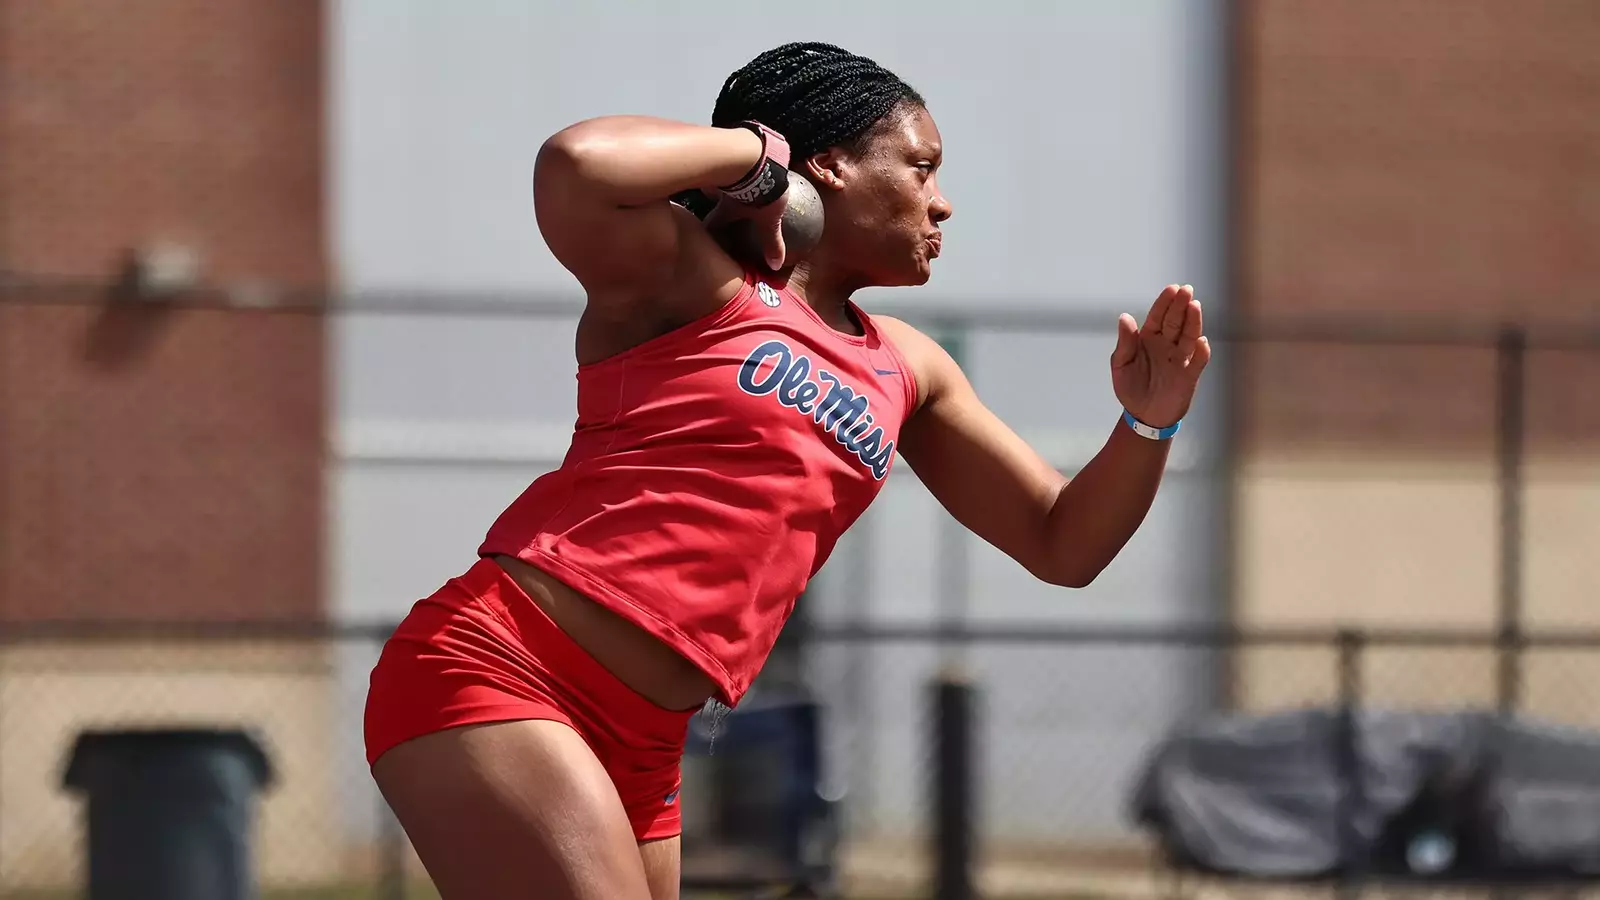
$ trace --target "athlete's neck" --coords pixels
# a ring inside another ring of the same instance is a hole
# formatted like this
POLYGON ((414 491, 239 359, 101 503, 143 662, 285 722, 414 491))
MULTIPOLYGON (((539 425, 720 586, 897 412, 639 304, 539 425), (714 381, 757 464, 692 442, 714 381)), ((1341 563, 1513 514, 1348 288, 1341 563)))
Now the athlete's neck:
POLYGON ((838 268, 829 266, 826 259, 814 256, 798 263, 790 269, 787 278, 787 288, 804 299, 830 327, 845 333, 860 334, 862 329, 849 307, 850 298, 862 285, 838 268))

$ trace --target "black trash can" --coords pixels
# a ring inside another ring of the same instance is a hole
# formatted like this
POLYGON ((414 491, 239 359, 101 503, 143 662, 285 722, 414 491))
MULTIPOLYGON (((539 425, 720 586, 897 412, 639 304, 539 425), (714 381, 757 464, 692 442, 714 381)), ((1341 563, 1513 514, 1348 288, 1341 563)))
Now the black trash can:
POLYGON ((257 895, 252 859, 252 836, 258 792, 272 782, 271 766, 259 741, 245 731, 185 729, 84 732, 75 742, 64 778, 65 786, 87 797, 88 900, 253 900, 257 895))

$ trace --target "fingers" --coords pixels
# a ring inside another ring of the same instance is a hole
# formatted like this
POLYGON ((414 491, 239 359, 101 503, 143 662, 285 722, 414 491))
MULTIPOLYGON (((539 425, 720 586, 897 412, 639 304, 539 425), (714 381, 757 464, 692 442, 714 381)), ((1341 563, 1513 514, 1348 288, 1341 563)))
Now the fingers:
POLYGON ((1185 320, 1189 314, 1189 308, 1193 301, 1193 287, 1188 285, 1178 286, 1166 308, 1159 332, 1170 342, 1175 344, 1181 339, 1185 320))
MULTIPOLYGON (((1203 316, 1200 302, 1193 297, 1191 293, 1185 305, 1184 315, 1177 339, 1177 348, 1180 359, 1189 360, 1196 351, 1197 343, 1203 336, 1203 316)), ((1175 302, 1174 307, 1179 305, 1175 302)))
POLYGON ((1204 331, 1201 305, 1195 297, 1192 285, 1167 285, 1152 306, 1142 333, 1147 340, 1158 339, 1172 347, 1178 359, 1186 361, 1192 357, 1204 331))
POLYGON ((1190 359, 1188 370, 1191 379, 1198 379, 1212 357, 1211 348, 1208 337, 1200 336, 1196 342, 1193 356, 1190 359))
POLYGON ((765 258, 766 264, 771 271, 778 272, 783 268, 786 258, 786 249, 782 233, 781 219, 774 221, 764 244, 765 258))
POLYGON ((1124 313, 1118 318, 1118 328, 1117 341, 1111 359, 1112 368, 1122 368, 1132 363, 1136 357, 1138 349, 1139 329, 1134 319, 1131 315, 1124 313))
POLYGON ((1180 289, 1180 285, 1168 285, 1162 292, 1152 306, 1148 314, 1143 327, 1144 331, 1152 335, 1160 333, 1168 310, 1180 289))

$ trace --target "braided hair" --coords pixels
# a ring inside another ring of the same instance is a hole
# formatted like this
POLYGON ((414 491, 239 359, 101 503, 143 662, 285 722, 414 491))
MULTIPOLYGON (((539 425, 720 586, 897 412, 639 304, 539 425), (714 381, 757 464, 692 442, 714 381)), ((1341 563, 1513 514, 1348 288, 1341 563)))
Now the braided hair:
MULTIPOLYGON (((711 122, 713 127, 730 127, 754 119, 784 135, 791 149, 791 165, 796 165, 811 155, 835 146, 856 150, 872 133, 875 126, 904 104, 925 105, 924 97, 895 74, 874 61, 831 44, 818 42, 793 42, 764 52, 727 77, 715 105, 711 122)), ((673 198, 703 218, 715 203, 695 190, 673 198)))
POLYGON ((901 103, 924 104, 923 98, 903 80, 874 61, 827 43, 796 41, 764 52, 727 78, 716 103, 710 124, 716 127, 730 127, 746 120, 757 120, 784 135, 791 148, 791 159, 802 159, 834 146, 850 146, 868 135, 872 128, 901 103))

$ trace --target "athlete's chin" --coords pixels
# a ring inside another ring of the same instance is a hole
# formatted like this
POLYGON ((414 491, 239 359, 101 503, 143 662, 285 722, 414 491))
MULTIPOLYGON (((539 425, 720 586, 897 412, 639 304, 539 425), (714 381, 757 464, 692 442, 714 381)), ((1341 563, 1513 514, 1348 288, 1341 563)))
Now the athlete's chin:
POLYGON ((931 276, 931 258, 922 254, 916 254, 905 259, 903 263, 892 267, 882 267, 877 269, 870 283, 874 286, 886 288, 920 286, 926 284, 931 276))
POLYGON ((916 268, 883 276, 873 281, 873 286, 889 288, 922 286, 930 280, 931 272, 927 266, 916 268))
POLYGON ((930 280, 932 268, 932 258, 922 254, 916 254, 908 266, 900 273, 896 283, 899 286, 922 286, 930 280))

